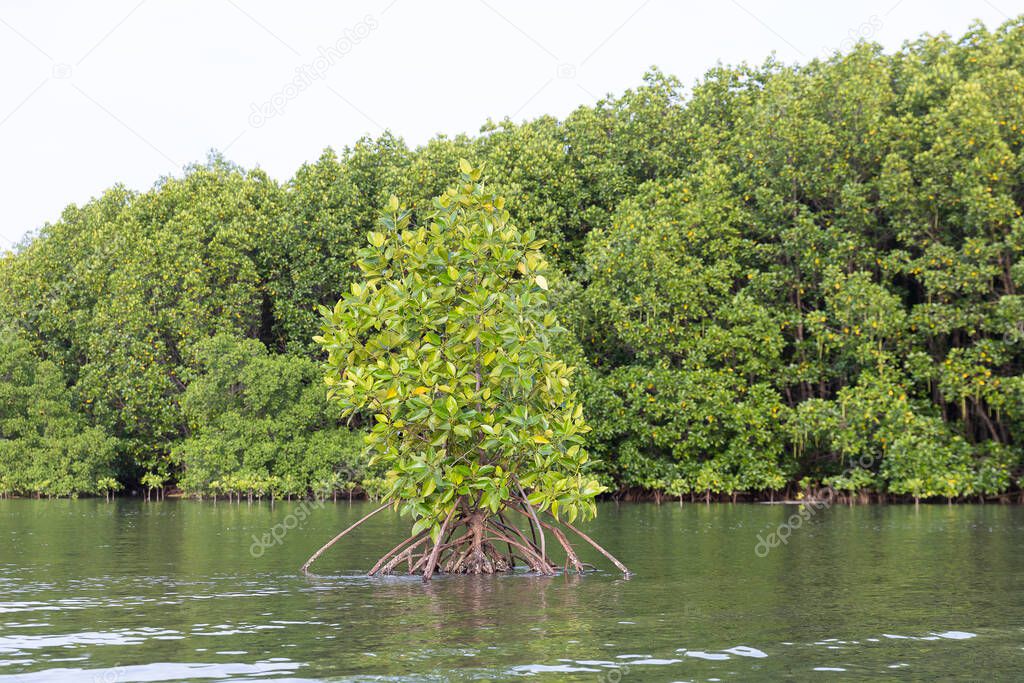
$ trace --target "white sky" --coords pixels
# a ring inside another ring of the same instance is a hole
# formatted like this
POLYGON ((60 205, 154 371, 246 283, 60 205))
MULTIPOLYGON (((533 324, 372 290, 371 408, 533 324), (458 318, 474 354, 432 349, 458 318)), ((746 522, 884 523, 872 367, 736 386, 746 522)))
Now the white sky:
POLYGON ((653 64, 691 84, 716 63, 760 62, 773 51, 785 62, 802 62, 847 47, 862 35, 892 50, 923 32, 961 34, 975 17, 991 28, 1024 11, 1024 0, 960 1, 890 0, 854 2, 728 0, 697 2, 650 0, 548 2, 503 0, 328 2, 249 0, 109 0, 97 3, 0 0, 0 225, 0 252, 58 215, 68 203, 83 203, 118 181, 139 190, 218 149, 244 167, 260 166, 282 180, 329 145, 337 149, 387 128, 416 146, 436 134, 474 133, 487 118, 523 120, 547 113, 562 116, 602 95, 636 86, 653 64), (253 115, 253 106, 275 100, 274 115, 253 115), (300 92, 284 90, 293 78, 304 78, 311 84, 300 92), (336 46, 332 64, 317 56, 330 46, 336 46))

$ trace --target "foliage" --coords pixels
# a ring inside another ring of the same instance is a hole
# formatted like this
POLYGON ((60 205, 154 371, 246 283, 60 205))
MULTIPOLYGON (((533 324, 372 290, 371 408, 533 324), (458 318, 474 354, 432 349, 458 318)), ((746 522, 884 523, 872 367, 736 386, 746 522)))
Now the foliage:
POLYGON ((601 390, 590 392, 589 412, 603 418, 596 422, 603 460, 614 464, 613 478, 627 486, 663 488, 655 482, 681 478, 687 490, 719 492, 768 489, 775 478, 786 473, 783 426, 785 407, 770 384, 784 344, 778 315, 751 295, 749 258, 754 246, 738 231, 745 213, 728 190, 724 168, 709 164, 690 180, 645 186, 634 199, 622 203, 611 228, 590 233, 585 258, 590 283, 585 295, 585 322, 579 333, 591 357, 601 390))
POLYGON ((13 331, 0 329, 0 494, 34 494, 52 497, 76 496, 80 493, 94 493, 108 487, 115 454, 114 442, 101 428, 89 425, 74 403, 55 364, 50 361, 37 361, 25 339, 13 331))
POLYGON ((195 375, 180 401, 190 435, 176 446, 172 455, 180 467, 179 485, 186 493, 198 495, 223 494, 282 497, 316 495, 323 497, 344 489, 345 482, 359 483, 370 475, 358 453, 360 436, 341 425, 336 411, 325 411, 321 369, 307 358, 269 354, 261 342, 220 334, 198 345, 195 350, 195 375))
MULTIPOLYGON (((570 334, 548 340, 548 347, 574 367, 594 459, 582 471, 618 492, 654 488, 677 495, 764 494, 805 479, 809 485, 921 498, 992 496, 1019 489, 1024 467, 1024 185, 1024 20, 1017 18, 992 31, 976 24, 964 37, 925 36, 890 54, 869 43, 802 65, 716 66, 688 92, 672 77, 652 69, 640 86, 555 119, 487 122, 476 136, 439 137, 414 150, 390 133, 324 154, 282 184, 214 157, 139 194, 118 186, 61 217, 0 261, 0 315, 21 339, 1 362, 34 369, 16 392, 48 391, 64 407, 69 434, 64 468, 93 458, 81 438, 116 446, 117 455, 83 471, 111 474, 131 489, 149 472, 195 492, 308 491, 319 473, 339 469, 385 496, 394 484, 364 470, 330 406, 265 410, 231 393, 231 363, 220 369, 202 350, 216 334, 263 345, 261 363, 288 378, 296 402, 323 351, 313 340, 320 306, 371 295, 349 289, 367 278, 354 266, 389 194, 406 198, 396 218, 427 242, 434 197, 447 189, 450 169, 463 157, 488 167, 487 193, 509 197, 508 223, 530 227, 545 244, 550 304, 570 334), (322 443, 316 465, 285 445, 303 420, 322 443)), ((6 489, 40 491, 46 476, 5 437, 6 489)), ((97 490, 91 474, 46 489, 63 494, 97 490)), ((384 231, 385 249, 405 245, 398 227, 384 231)), ((430 294, 447 306, 450 284, 436 281, 430 294)), ((440 509, 420 490, 428 519, 440 509)), ((456 262, 460 282, 473 271, 456 262)), ((366 428, 360 412, 351 426, 366 428)))
POLYGON ((595 513, 593 499, 603 488, 579 474, 587 458, 582 435, 589 431, 570 386, 572 369, 552 353, 550 340, 562 331, 545 301, 550 271, 540 250, 545 242, 529 230, 520 231, 510 222, 504 199, 488 190, 479 170, 463 160, 458 184, 434 199, 432 211, 413 223, 413 214, 393 196, 381 220, 381 231, 371 231, 357 263, 366 280, 354 283, 333 309, 323 307, 324 332, 317 340, 327 352, 329 397, 337 400, 346 414, 368 411, 376 421, 365 441, 373 459, 387 466, 390 487, 384 499, 402 503, 401 510, 417 519, 413 533, 431 527, 433 534, 460 503, 498 513, 520 488, 530 490, 530 504, 572 520, 595 513))

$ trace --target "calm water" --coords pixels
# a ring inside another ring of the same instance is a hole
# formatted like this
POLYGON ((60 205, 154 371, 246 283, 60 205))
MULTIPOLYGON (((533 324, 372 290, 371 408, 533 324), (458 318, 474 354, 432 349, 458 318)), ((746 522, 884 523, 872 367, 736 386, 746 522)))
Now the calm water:
POLYGON ((0 502, 0 681, 82 680, 111 683, 176 680, 462 680, 699 681, 795 678, 805 680, 962 678, 1019 679, 1024 663, 1024 509, 1004 506, 840 507, 817 511, 774 550, 756 545, 797 510, 791 506, 735 505, 603 505, 599 520, 586 527, 637 572, 629 581, 610 571, 582 577, 540 578, 526 575, 440 578, 427 588, 416 578, 367 579, 358 574, 403 537, 407 525, 383 513, 320 558, 317 577, 303 577, 295 570, 318 545, 371 508, 360 503, 308 508, 308 520, 299 521, 297 504, 259 505, 17 500, 0 502), (296 525, 278 543, 253 543, 275 524, 296 525))

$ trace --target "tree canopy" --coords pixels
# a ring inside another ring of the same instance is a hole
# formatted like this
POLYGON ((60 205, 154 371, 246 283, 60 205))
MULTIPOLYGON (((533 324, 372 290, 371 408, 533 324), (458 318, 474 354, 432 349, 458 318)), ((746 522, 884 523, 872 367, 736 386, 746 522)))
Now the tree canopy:
MULTIPOLYGON (((87 434, 114 451, 58 487, 35 475, 21 426, 1 434, 8 471, 0 489, 21 494, 95 492, 111 477, 132 488, 148 473, 206 496, 229 475, 270 481, 287 473, 341 471, 351 485, 381 493, 391 488, 365 465, 341 466, 355 456, 338 429, 372 430, 373 414, 339 423, 338 404, 313 401, 312 368, 325 359, 315 336, 322 305, 332 309, 341 297, 372 306, 384 292, 350 288, 370 278, 354 264, 370 250, 406 248, 401 229, 377 231, 378 212, 392 194, 404 198, 390 219, 427 244, 430 216, 460 158, 487 169, 487 193, 508 198, 508 221, 544 240, 546 290, 533 284, 530 297, 546 296, 567 333, 549 341, 555 355, 573 368, 592 458, 580 470, 618 495, 648 491, 684 496, 751 495, 832 486, 853 495, 872 493, 912 499, 993 497, 1019 491, 1024 465, 1024 260, 1024 19, 991 30, 976 24, 964 36, 925 35, 890 54, 870 42, 805 64, 718 65, 690 87, 654 69, 638 87, 554 119, 487 121, 476 136, 437 137, 416 149, 389 133, 320 156, 283 183, 215 156, 141 193, 117 186, 82 206, 74 206, 0 261, 0 318, 19 340, 5 350, 0 392, 55 396, 68 418, 66 459, 93 462, 70 436, 87 434), (239 395, 221 372, 255 363, 290 379, 288 389, 251 382, 239 395), (282 443, 304 429, 330 441, 322 464, 299 464, 282 443), (263 419, 258 432, 231 432, 232 415, 263 419), (204 352, 219 334, 233 339, 218 351, 235 361, 213 359, 204 352), (236 455, 256 443, 267 444, 259 462, 236 455), (386 241, 365 246, 372 230, 386 241)), ((453 282, 430 285, 444 303, 475 274, 460 249, 453 282)), ((478 433, 465 386, 450 384, 460 425, 478 433)), ((436 490, 423 498, 424 518, 436 518, 436 490)), ((301 474, 290 491, 312 486, 317 476, 301 474)), ((503 332, 479 325, 481 345, 503 332)), ((399 357, 402 391, 435 384, 411 385, 399 357)))

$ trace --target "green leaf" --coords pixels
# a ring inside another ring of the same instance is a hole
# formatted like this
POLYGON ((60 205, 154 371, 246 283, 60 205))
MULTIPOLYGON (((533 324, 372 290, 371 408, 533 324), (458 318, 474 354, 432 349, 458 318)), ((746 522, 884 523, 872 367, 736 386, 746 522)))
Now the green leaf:
POLYGON ((413 525, 411 535, 415 536, 424 530, 431 526, 432 522, 429 518, 424 517, 417 520, 413 525))
POLYGON ((436 488, 436 480, 432 477, 431 477, 425 481, 422 487, 421 494, 422 497, 426 497, 433 493, 436 488))

